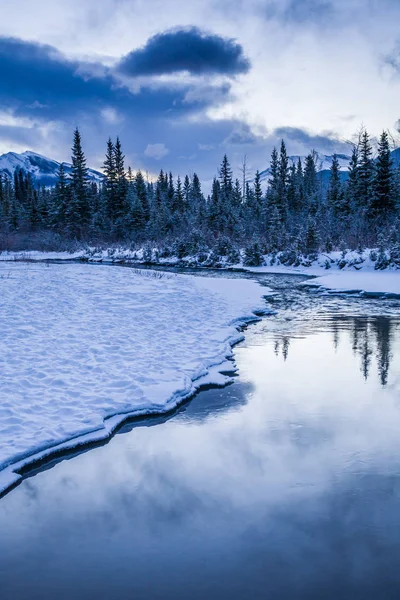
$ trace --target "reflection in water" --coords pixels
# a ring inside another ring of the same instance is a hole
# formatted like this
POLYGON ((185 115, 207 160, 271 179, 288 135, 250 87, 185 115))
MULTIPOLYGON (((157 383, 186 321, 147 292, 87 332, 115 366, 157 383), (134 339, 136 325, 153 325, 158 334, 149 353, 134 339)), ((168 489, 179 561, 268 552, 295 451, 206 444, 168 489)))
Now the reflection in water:
POLYGON ((130 424, 108 444, 63 462, 24 481, 19 487, 0 500, 0 600, 106 599, 165 600, 316 599, 320 600, 389 599, 400 598, 400 435, 400 326, 398 306, 388 301, 362 303, 353 299, 324 298, 295 290, 288 285, 274 301, 278 309, 277 315, 247 329, 245 341, 235 352, 240 375, 231 387, 201 393, 172 417, 130 424))
MULTIPOLYGON (((391 346, 394 331, 398 324, 392 317, 379 316, 375 317, 365 317, 340 315, 338 316, 325 316, 320 323, 315 324, 318 332, 318 326, 332 332, 332 340, 333 346, 336 352, 341 342, 341 334, 350 333, 353 353, 359 356, 361 363, 361 370, 366 381, 370 373, 371 358, 375 357, 380 380, 382 386, 387 386, 390 363, 392 357, 391 346)), ((287 360, 290 346, 290 337, 285 333, 276 332, 274 342, 274 349, 275 355, 281 354, 285 361, 287 360)))

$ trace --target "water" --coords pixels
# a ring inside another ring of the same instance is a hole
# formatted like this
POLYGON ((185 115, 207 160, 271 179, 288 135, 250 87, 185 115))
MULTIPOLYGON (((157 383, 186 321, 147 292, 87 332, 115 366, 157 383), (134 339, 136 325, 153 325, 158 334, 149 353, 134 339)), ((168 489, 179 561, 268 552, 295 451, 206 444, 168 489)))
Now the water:
POLYGON ((323 295, 296 288, 297 278, 267 275, 261 279, 278 291, 271 301, 278 314, 248 328, 245 342, 235 349, 240 376, 226 389, 204 391, 169 419, 154 419, 128 425, 108 444, 50 466, 32 475, 0 501, 0 596, 2 600, 70 598, 176 599, 341 598, 398 598, 400 594, 400 379, 400 302, 395 300, 364 300, 323 295))

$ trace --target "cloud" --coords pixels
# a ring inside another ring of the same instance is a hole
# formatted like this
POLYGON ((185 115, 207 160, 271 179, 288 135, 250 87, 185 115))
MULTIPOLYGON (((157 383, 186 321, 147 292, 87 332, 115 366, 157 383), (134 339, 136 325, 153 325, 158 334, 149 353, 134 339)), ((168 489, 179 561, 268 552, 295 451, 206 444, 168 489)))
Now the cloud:
POLYGON ((268 132, 247 124, 240 118, 215 116, 210 109, 234 98, 231 86, 234 82, 218 75, 210 81, 209 75, 168 74, 163 77, 126 78, 138 84, 134 91, 125 84, 125 78, 111 66, 70 58, 53 47, 11 38, 0 38, 1 83, 0 88, 0 130, 2 151, 31 149, 59 160, 69 160, 73 127, 79 126, 82 134, 85 152, 90 166, 101 168, 107 138, 119 136, 122 142, 127 165, 154 172, 158 160, 164 170, 182 174, 195 170, 206 183, 217 171, 224 152, 228 152, 234 171, 240 164, 244 151, 255 168, 264 169, 268 164, 272 148, 283 137, 287 138, 290 154, 303 154, 315 147, 330 153, 331 146, 338 142, 333 135, 314 136, 304 130, 287 127, 268 132), (197 153, 201 155, 201 161, 192 159, 197 153))
MULTIPOLYGON (((109 122, 123 117, 140 118, 144 116, 163 117, 168 113, 178 116, 206 107, 215 100, 217 93, 202 97, 193 93, 192 102, 189 93, 194 86, 193 82, 179 85, 168 83, 156 87, 149 85, 141 87, 137 93, 131 92, 115 75, 112 70, 100 64, 83 62, 69 59, 52 47, 10 38, 0 38, 0 54, 1 72, 0 103, 3 109, 9 109, 22 116, 31 115, 38 116, 38 106, 42 119, 55 118, 69 119, 75 122, 80 121, 82 114, 90 115, 96 112, 109 122)), ((219 94, 225 94, 227 90, 223 87, 219 94)))
POLYGON ((142 48, 134 50, 121 59, 118 67, 120 71, 129 76, 151 76, 185 72, 195 75, 208 75, 215 74, 231 76, 247 72, 250 68, 250 62, 244 55, 242 46, 233 40, 214 34, 206 33, 195 27, 190 27, 171 30, 152 36, 142 48))
POLYGON ((335 7, 332 0, 274 0, 266 6, 266 14, 268 19, 276 19, 288 23, 299 24, 306 23, 317 24, 326 23, 330 21, 335 13, 335 7))
POLYGON ((284 12, 284 17, 288 20, 295 22, 300 22, 309 21, 316 22, 325 21, 331 17, 334 11, 334 6, 332 0, 290 0, 290 1, 284 12))
POLYGON ((303 151, 302 152, 292 151, 292 153, 299 153, 303 155, 304 151, 308 152, 313 149, 318 151, 331 153, 348 151, 348 145, 337 137, 334 132, 327 132, 320 134, 314 134, 309 132, 305 129, 293 127, 279 127, 274 130, 273 135, 278 140, 283 139, 294 148, 302 147, 303 151))
POLYGON ((148 144, 144 152, 145 156, 159 160, 169 154, 169 149, 162 143, 158 143, 154 144, 148 144))
POLYGON ((259 138, 251 131, 249 126, 245 124, 241 124, 240 126, 231 131, 229 135, 225 139, 223 143, 227 145, 251 145, 256 144, 259 138))
POLYGON ((121 117, 116 110, 112 107, 106 107, 101 110, 101 115, 105 122, 111 124, 115 124, 119 123, 122 119, 121 117))

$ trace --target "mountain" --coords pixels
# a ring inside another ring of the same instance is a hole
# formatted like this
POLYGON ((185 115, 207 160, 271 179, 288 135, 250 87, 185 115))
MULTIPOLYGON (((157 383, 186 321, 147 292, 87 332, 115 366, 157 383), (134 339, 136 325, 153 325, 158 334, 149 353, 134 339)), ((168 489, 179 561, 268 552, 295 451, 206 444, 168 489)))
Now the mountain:
MULTIPOLYGON (((27 173, 30 173, 35 184, 50 187, 55 185, 57 180, 57 174, 60 164, 59 162, 45 157, 39 154, 30 151, 26 151, 20 154, 12 152, 7 153, 0 156, 0 173, 12 179, 15 171, 21 169, 27 173)), ((99 172, 92 169, 88 169, 89 180, 96 183, 103 182, 104 176, 99 172)), ((67 174, 71 174, 72 165, 68 163, 63 163, 67 174)))

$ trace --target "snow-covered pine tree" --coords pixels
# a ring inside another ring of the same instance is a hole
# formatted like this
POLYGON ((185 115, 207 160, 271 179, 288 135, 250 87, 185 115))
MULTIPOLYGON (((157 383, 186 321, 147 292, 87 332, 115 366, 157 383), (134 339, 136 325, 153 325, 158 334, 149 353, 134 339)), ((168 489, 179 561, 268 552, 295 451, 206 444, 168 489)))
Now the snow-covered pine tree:
POLYGON ((368 131, 364 130, 361 135, 359 153, 358 176, 357 202, 359 206, 366 215, 371 214, 371 208, 373 199, 374 187, 373 189, 375 167, 373 157, 373 152, 368 131))
POLYGON ((74 134, 72 152, 72 166, 71 189, 71 199, 68 209, 68 226, 71 232, 78 237, 82 236, 89 223, 90 217, 89 197, 88 188, 88 172, 85 155, 82 148, 82 144, 81 135, 78 128, 76 128, 74 134))
POLYGON ((373 196, 371 204, 371 210, 376 216, 385 217, 395 209, 395 195, 394 180, 393 163, 391 155, 388 132, 383 131, 379 142, 374 181, 374 185, 373 196))

